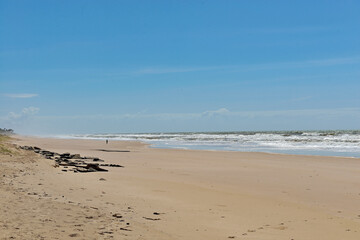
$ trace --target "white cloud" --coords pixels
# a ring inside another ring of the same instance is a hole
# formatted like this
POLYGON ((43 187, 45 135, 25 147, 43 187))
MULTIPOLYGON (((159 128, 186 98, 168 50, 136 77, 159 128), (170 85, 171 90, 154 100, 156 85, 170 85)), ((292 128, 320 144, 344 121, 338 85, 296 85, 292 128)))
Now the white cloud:
POLYGON ((209 66, 189 67, 149 67, 137 70, 133 73, 138 74, 159 74, 180 73, 193 72, 208 71, 223 70, 236 72, 247 71, 271 70, 276 69, 301 68, 321 67, 328 66, 344 65, 351 64, 355 64, 360 62, 360 56, 354 56, 350 57, 338 58, 316 59, 312 59, 300 61, 269 63, 252 64, 232 65, 209 66))
POLYGON ((107 115, 88 115, 66 116, 38 116, 35 118, 48 119, 92 119, 94 120, 99 119, 103 120, 110 119, 114 120, 131 119, 144 119, 167 120, 187 120, 205 118, 210 118, 220 116, 238 117, 242 118, 267 117, 293 117, 308 116, 312 117, 319 116, 349 116, 360 117, 360 108, 348 108, 326 109, 311 109, 289 110, 279 110, 257 111, 231 111, 226 108, 221 108, 217 110, 210 110, 202 112, 194 113, 155 113, 151 114, 142 112, 131 114, 107 115))
POLYGON ((206 111, 202 113, 201 114, 202 117, 212 117, 214 116, 227 115, 232 113, 227 109, 225 108, 220 108, 220 109, 212 111, 206 111))
POLYGON ((41 109, 34 107, 30 106, 32 107, 25 108, 19 113, 10 112, 7 117, 8 120, 11 121, 16 121, 25 119, 31 116, 32 116, 36 115, 39 111, 41 109))
POLYGON ((251 117, 289 117, 312 116, 312 117, 319 116, 360 116, 360 109, 358 108, 338 108, 336 109, 308 109, 290 110, 256 111, 231 112, 230 114, 234 116, 251 117))
POLYGON ((29 127, 29 123, 31 123, 31 121, 35 119, 35 115, 40 111, 40 109, 36 107, 30 106, 31 107, 24 108, 19 112, 11 112, 9 113, 5 116, 0 117, 0 125, 3 127, 7 128, 11 128, 15 130, 17 132, 22 129, 25 129, 29 127))
POLYGON ((24 93, 20 94, 4 94, 4 96, 12 98, 29 98, 36 97, 39 95, 37 94, 31 94, 27 93, 24 93))
POLYGON ((227 68, 227 66, 223 67, 224 66, 210 66, 208 67, 149 67, 137 70, 136 72, 135 70, 135 74, 160 74, 177 73, 196 72, 200 71, 204 71, 215 70, 223 68, 227 68))
POLYGON ((103 132, 108 132, 115 131, 119 132, 176 131, 202 131, 249 130, 275 130, 298 129, 342 129, 355 128, 360 119, 360 108, 307 109, 295 110, 242 111, 232 111, 226 108, 205 111, 176 113, 154 113, 142 112, 126 114, 116 114, 110 115, 98 114, 90 115, 46 116, 36 115, 40 109, 31 107, 25 109, 19 113, 12 113, 8 115, 6 119, 0 117, 0 125, 7 128, 11 128, 18 132, 35 132, 39 131, 58 132, 90 132, 94 131, 103 132))
POLYGON ((34 115, 38 113, 40 109, 35 107, 27 107, 29 108, 25 108, 22 110, 22 114, 26 116, 34 115))

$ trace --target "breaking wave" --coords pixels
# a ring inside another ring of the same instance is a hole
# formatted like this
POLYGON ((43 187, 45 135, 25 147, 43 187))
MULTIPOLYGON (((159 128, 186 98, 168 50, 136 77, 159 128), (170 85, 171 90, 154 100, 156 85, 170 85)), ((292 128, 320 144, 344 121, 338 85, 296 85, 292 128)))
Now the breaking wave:
POLYGON ((360 157, 360 130, 352 131, 289 131, 255 132, 201 132, 179 133, 150 133, 128 134, 89 134, 58 136, 64 138, 91 139, 97 139, 102 140, 106 139, 113 140, 140 141, 148 143, 153 147, 158 148, 171 148, 232 151, 263 152, 316 155, 337 156, 360 157))

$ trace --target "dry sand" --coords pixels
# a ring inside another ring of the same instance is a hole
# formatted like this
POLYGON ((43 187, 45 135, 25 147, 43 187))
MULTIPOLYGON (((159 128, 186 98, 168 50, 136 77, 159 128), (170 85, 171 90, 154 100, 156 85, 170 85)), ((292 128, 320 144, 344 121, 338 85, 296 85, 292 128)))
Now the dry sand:
POLYGON ((107 146, 104 141, 86 140, 70 140, 18 137, 13 142, 19 145, 30 145, 61 153, 66 152, 102 158, 107 163, 122 164, 125 168, 108 168, 110 172, 81 173, 65 172, 53 167, 54 162, 32 152, 23 150, 14 150, 12 154, 4 153, 0 155, 1 174, 0 179, 0 239, 189 239, 193 240, 210 239, 272 239, 276 240, 321 239, 360 239, 360 159, 349 158, 284 155, 279 154, 153 149, 142 143, 134 142, 111 141, 107 146))

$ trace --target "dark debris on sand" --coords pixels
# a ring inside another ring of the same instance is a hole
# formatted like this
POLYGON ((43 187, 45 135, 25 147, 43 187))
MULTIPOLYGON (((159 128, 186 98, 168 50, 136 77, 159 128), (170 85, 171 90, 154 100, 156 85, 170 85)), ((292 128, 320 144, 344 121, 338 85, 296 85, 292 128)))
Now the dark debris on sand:
POLYGON ((107 164, 103 163, 103 165, 97 162, 104 162, 104 160, 94 157, 83 157, 79 154, 62 153, 62 154, 41 149, 41 148, 29 146, 20 146, 21 149, 25 150, 32 151, 45 157, 46 158, 55 162, 55 167, 63 167, 62 171, 66 172, 68 171, 72 171, 75 173, 80 173, 97 172, 101 171, 106 173, 108 170, 101 167, 123 167, 122 165, 114 164, 107 164), (73 168, 67 168, 71 166, 73 168))

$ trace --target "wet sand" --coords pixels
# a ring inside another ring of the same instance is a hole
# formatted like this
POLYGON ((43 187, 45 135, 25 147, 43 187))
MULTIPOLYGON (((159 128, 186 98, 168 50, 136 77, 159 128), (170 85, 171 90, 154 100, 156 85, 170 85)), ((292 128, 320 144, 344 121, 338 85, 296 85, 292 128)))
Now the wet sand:
POLYGON ((231 152, 160 149, 153 149, 144 144, 136 142, 110 141, 109 145, 102 141, 88 140, 72 140, 17 137, 13 142, 19 145, 29 145, 60 153, 66 152, 101 158, 107 163, 124 165, 124 168, 108 168, 109 172, 80 173, 64 172, 54 166, 54 162, 32 152, 18 149, 18 154, 1 154, 1 196, 0 209, 4 214, 0 214, 0 239, 85 239, 281 239, 360 239, 360 159, 349 158, 231 152))

